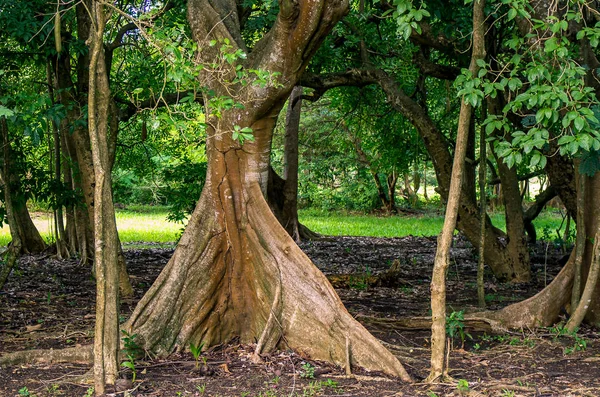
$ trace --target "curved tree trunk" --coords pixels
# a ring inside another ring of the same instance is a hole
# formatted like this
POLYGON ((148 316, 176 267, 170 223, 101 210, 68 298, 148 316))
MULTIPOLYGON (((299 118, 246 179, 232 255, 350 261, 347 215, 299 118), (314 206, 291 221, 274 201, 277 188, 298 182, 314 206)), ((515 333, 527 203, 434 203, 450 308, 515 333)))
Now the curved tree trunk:
POLYGON ((319 235, 300 223, 298 217, 298 165, 299 161, 298 140, 301 110, 301 104, 302 86, 295 86, 289 97, 285 128, 284 151, 284 175, 282 179, 270 166, 267 194, 269 206, 281 224, 292 238, 297 242, 319 238, 319 235))
MULTIPOLYGON (((394 78, 381 69, 353 69, 345 72, 321 76, 312 75, 302 81, 303 86, 316 88, 322 91, 343 85, 364 86, 371 84, 378 84, 384 91, 392 107, 406 117, 415 127, 422 138, 435 170, 440 194, 443 200, 447 200, 452 166, 452 156, 445 137, 431 118, 425 109, 403 91, 394 78)), ((505 233, 493 226, 487 216, 484 221, 486 225, 486 247, 485 260, 497 278, 504 281, 523 282, 529 280, 520 276, 529 272, 529 263, 522 262, 522 258, 512 256, 511 252, 505 249, 504 244, 505 233)), ((479 210, 476 202, 472 200, 472 190, 465 189, 461 195, 457 227, 469 240, 475 247, 479 247, 480 223, 479 210)))
MULTIPOLYGON (((435 124, 424 110, 420 107, 399 88, 396 82, 384 73, 380 71, 375 73, 378 82, 386 93, 392 106, 402 113, 413 123, 423 140, 429 154, 432 159, 438 182, 440 194, 444 200, 448 199, 452 161, 452 157, 443 136, 435 124)), ((490 219, 486 217, 485 261, 498 279, 516 282, 529 281, 529 262, 523 262, 523 258, 505 249, 503 240, 505 236, 503 232, 492 225, 490 219)), ((472 192, 463 190, 460 202, 457 227, 469 240, 475 247, 479 247, 480 225, 479 211, 476 204, 472 199, 472 192)))
MULTIPOLYGON (((237 338, 244 343, 258 342, 256 354, 279 347, 299 349, 317 359, 327 360, 347 367, 352 364, 410 379, 399 361, 348 313, 328 281, 283 229, 269 208, 265 198, 269 168, 271 139, 276 117, 304 68, 326 35, 347 9, 347 2, 332 0, 315 0, 306 2, 281 1, 279 17, 270 33, 256 45, 245 64, 247 68, 281 73, 281 86, 264 89, 258 86, 224 87, 205 70, 201 77, 217 95, 233 94, 245 104, 245 109, 230 109, 219 118, 211 116, 207 123, 208 172, 202 195, 172 258, 151 288, 139 303, 126 327, 144 349, 161 355, 202 342, 207 347, 237 338), (235 125, 252 128, 255 140, 241 145, 231 138, 235 125)), ((220 55, 205 44, 205 40, 227 37, 233 45, 243 49, 235 8, 203 0, 193 0, 188 3, 188 16, 194 37, 203 50, 198 57, 209 65, 220 55)))
POLYGON ((111 101, 108 75, 106 68, 103 42, 106 20, 103 3, 92 0, 86 0, 95 28, 90 36, 90 48, 88 110, 88 124, 90 151, 93 157, 94 185, 94 204, 93 208, 94 220, 94 267, 96 271, 96 314, 94 345, 94 382, 96 395, 100 396, 104 395, 106 386, 115 384, 119 370, 119 267, 118 258, 120 247, 112 198, 109 133, 116 134, 110 130, 109 110, 111 101))
MULTIPOLYGON (((509 306, 497 312, 486 313, 485 317, 495 320, 509 328, 528 328, 551 325, 557 320, 560 313, 570 302, 572 290, 572 285, 575 274, 576 266, 575 267, 577 246, 575 247, 567 263, 551 283, 536 295, 526 300, 509 306)), ((590 236, 595 236, 600 225, 600 208, 596 203, 600 193, 600 174, 598 173, 593 177, 586 177, 586 185, 584 190, 585 202, 585 235, 590 236)), ((594 243, 589 239, 585 239, 581 273, 582 285, 585 285, 594 255, 594 243)), ((600 292, 596 287, 592 293, 591 301, 585 318, 587 322, 596 325, 600 324, 600 292)))
POLYGON ((31 218, 26 205, 26 199, 18 193, 21 188, 20 176, 16 174, 13 168, 14 164, 15 154, 11 147, 11 142, 9 137, 8 124, 6 118, 2 117, 0 120, 0 159, 1 161, 0 178, 4 187, 5 197, 2 198, 7 214, 13 245, 17 244, 18 239, 18 249, 15 245, 12 249, 17 256, 26 253, 38 253, 42 251, 46 248, 46 244, 34 224, 31 218))
MULTIPOLYGON (((284 212, 284 191, 287 181, 278 175, 272 167, 269 167, 269 173, 267 191, 267 199, 269 206, 279 222, 283 226, 294 224, 294 220, 288 217, 292 216, 297 220, 298 234, 300 240, 310 240, 319 239, 321 236, 317 233, 311 230, 303 224, 299 222, 297 211, 294 213, 288 210, 284 212)), ((292 235, 286 227, 286 230, 291 237, 292 235)))
MULTIPOLYGON (((94 251, 94 192, 96 184, 90 139, 87 128, 81 125, 82 111, 76 93, 83 96, 89 92, 89 54, 85 52, 79 56, 77 66, 77 84, 74 84, 71 75, 71 61, 69 56, 59 56, 57 60, 53 62, 60 102, 67 108, 68 125, 74 126, 72 133, 68 128, 63 128, 62 133, 67 153, 76 167, 72 174, 73 187, 82 193, 84 201, 81 205, 74 208, 75 235, 69 234, 76 238, 75 242, 69 241, 70 245, 75 246, 80 255, 83 263, 92 262, 94 251)), ((112 99, 107 108, 111 133, 107 138, 108 159, 107 172, 111 172, 114 161, 114 149, 118 125, 118 120, 112 99)), ((81 2, 76 6, 77 14, 77 24, 78 34, 81 39, 87 39, 90 35, 91 19, 85 5, 81 2)), ((119 280, 122 296, 130 296, 134 293, 127 274, 125 261, 119 240, 118 260, 120 276, 119 280)), ((104 69, 108 75, 110 65, 106 65, 104 69)))

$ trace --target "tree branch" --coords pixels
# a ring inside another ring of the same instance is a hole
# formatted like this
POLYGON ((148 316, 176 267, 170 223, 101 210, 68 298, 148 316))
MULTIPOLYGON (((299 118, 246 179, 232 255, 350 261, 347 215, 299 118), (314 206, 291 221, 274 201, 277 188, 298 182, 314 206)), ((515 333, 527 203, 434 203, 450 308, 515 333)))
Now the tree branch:
POLYGON ((200 104, 203 104, 203 98, 196 90, 188 90, 180 92, 162 94, 158 98, 154 97, 149 98, 143 101, 138 105, 137 105, 126 99, 116 97, 114 98, 115 102, 125 105, 127 107, 121 110, 120 115, 120 121, 126 121, 141 111, 147 109, 155 109, 167 106, 178 104, 181 99, 194 94, 194 101, 200 104))
POLYGON ((146 20, 143 21, 139 21, 139 23, 130 22, 121 27, 118 32, 116 36, 112 42, 106 46, 106 51, 111 53, 117 48, 121 46, 123 38, 128 32, 138 29, 141 24, 150 24, 159 18, 163 15, 170 10, 174 8, 175 5, 173 1, 167 1, 162 9, 154 15, 146 20))
POLYGON ((524 223, 529 223, 533 221, 539 214, 543 209, 545 205, 557 195, 557 193, 553 186, 550 186, 542 192, 537 195, 534 202, 524 213, 523 219, 524 223))
POLYGON ((437 78, 443 80, 448 80, 453 81, 460 73, 460 69, 457 67, 438 64, 428 59, 426 59, 422 52, 418 51, 414 55, 413 59, 423 74, 429 76, 437 78))
MULTIPOLYGON (((518 181, 524 181, 534 177, 539 176, 545 174, 545 172, 541 170, 536 171, 526 174, 518 177, 518 181)), ((495 177, 495 178, 489 181, 487 185, 496 185, 501 183, 501 181, 499 177, 495 177)))

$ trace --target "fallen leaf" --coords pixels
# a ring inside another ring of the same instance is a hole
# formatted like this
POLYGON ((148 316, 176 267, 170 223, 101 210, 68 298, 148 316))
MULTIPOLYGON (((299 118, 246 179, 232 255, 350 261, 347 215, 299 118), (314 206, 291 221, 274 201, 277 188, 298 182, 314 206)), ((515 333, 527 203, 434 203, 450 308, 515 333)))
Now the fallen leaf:
POLYGON ((26 331, 24 332, 33 332, 41 329, 42 325, 43 324, 35 324, 37 325, 30 326, 26 326, 26 331))

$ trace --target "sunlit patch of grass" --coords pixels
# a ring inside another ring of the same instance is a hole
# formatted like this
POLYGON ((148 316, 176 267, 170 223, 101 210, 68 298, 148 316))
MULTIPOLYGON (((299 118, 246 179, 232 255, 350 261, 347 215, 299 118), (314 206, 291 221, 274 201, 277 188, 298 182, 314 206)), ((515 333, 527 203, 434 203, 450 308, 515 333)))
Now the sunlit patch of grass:
MULTIPOLYGON (((437 214, 426 214, 415 216, 407 216, 403 215, 386 217, 371 215, 360 215, 337 212, 329 212, 310 210, 300 210, 299 215, 300 221, 310 229, 324 235, 343 236, 400 237, 412 235, 417 236, 434 236, 439 234, 443 226, 444 217, 437 214)), ((559 227, 562 219, 559 214, 554 211, 545 211, 534 222, 540 236, 543 228, 549 228, 553 230, 559 227)), ((505 230, 505 222, 504 213, 494 211, 491 215, 492 223, 498 228, 505 230)))
POLYGON ((149 214, 126 211, 118 211, 116 216, 119 235, 122 242, 156 242, 163 243, 176 241, 181 231, 182 225, 166 221, 166 213, 153 213, 149 214))
MULTIPOLYGON (((164 207, 138 206, 136 207, 116 211, 117 226, 120 238, 123 243, 140 242, 170 243, 174 243, 181 233, 182 225, 167 221, 167 211, 164 207)), ((50 241, 51 237, 51 229, 50 214, 35 215, 33 218, 34 223, 46 241, 50 241)), ((8 226, 4 225, 0 230, 0 246, 6 246, 11 239, 8 226)))
MULTIPOLYGON (((444 217, 438 213, 426 213, 422 215, 410 216, 402 215, 385 217, 383 216, 352 214, 340 212, 327 212, 315 210, 301 210, 299 214, 301 222, 312 230, 324 235, 343 236, 402 237, 410 235, 417 236, 434 236, 439 234, 443 225, 444 217)), ((116 216, 119 235, 123 243, 135 243, 135 247, 144 243, 163 243, 169 246, 176 242, 183 225, 166 221, 167 211, 166 207, 150 206, 131 206, 124 210, 117 210, 116 216)), ((543 231, 552 231, 552 239, 562 220, 561 215, 556 210, 545 211, 534 221, 539 238, 545 237, 543 231)), ((36 213, 34 217, 34 222, 44 237, 49 241, 51 226, 49 215, 36 213)), ((505 222, 503 213, 495 212, 491 216, 494 225, 504 230, 505 222)), ((6 246, 10 240, 9 228, 5 225, 0 230, 0 246, 6 246)), ((561 233, 565 232, 563 227, 561 233)))
POLYGON ((324 235, 342 236, 340 235, 353 236, 392 237, 401 237, 410 235, 417 236, 430 236, 439 234, 443 225, 443 217, 438 215, 428 216, 396 216, 382 217, 371 215, 362 215, 308 211, 300 211, 299 216, 301 224, 302 223, 312 230, 324 235))

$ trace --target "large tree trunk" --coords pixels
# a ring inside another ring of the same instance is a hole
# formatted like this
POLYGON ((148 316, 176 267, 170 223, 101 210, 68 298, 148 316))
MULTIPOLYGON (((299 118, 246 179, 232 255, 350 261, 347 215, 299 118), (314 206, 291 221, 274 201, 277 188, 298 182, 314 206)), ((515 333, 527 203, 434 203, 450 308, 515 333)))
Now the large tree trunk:
MULTIPOLYGON (((567 263, 551 283, 536 295, 524 301, 509 306, 497 312, 487 313, 486 317, 498 321, 506 327, 515 328, 528 328, 551 325, 556 322, 560 313, 570 302, 572 290, 572 285, 576 268, 575 264, 577 245, 567 263)), ((600 193, 600 172, 592 177, 585 177, 586 185, 584 190, 585 204, 585 235, 590 236, 595 236, 600 225, 600 208, 596 203, 600 193)), ((586 283, 587 275, 594 257, 594 245, 592 239, 586 238, 585 243, 581 271, 582 286, 586 283)), ((600 324, 600 291, 595 287, 586 316, 586 321, 595 325, 600 324)))
POLYGON ((346 366, 346 337, 350 340, 353 363, 407 378, 398 362, 359 324, 349 315, 327 280, 302 252, 272 214, 263 196, 261 176, 268 172, 268 147, 276 109, 274 115, 251 122, 256 138, 255 144, 244 144, 244 149, 226 150, 221 146, 235 145, 228 139, 221 143, 214 138, 219 132, 212 132, 208 142, 209 168, 201 199, 170 262, 136 309, 129 323, 130 332, 141 337, 144 348, 158 354, 166 354, 202 342, 207 346, 228 342, 237 336, 245 343, 263 340, 262 350, 269 351, 277 347, 301 349, 313 357, 346 366))
POLYGON ((46 248, 46 244, 34 224, 31 218, 26 205, 26 198, 20 193, 21 189, 20 177, 14 170, 15 153, 12 149, 12 145, 9 137, 8 124, 6 118, 2 117, 0 120, 0 143, 2 146, 0 150, 0 157, 1 163, 0 176, 4 186, 5 197, 2 198, 9 221, 9 226, 14 246, 19 241, 18 249, 13 248, 15 255, 20 255, 24 253, 38 253, 42 251, 46 248))
MULTIPOLYGON (((502 194, 502 200, 504 207, 506 226, 506 249, 510 257, 514 258, 524 264, 530 263, 525 227, 524 215, 521 192, 519 186, 519 181, 516 166, 508 167, 503 158, 498 157, 494 152, 495 159, 498 166, 498 173, 501 184, 502 194)), ((487 98, 487 107, 489 114, 497 115, 501 115, 504 104, 501 98, 487 98)), ((518 272, 517 277, 521 280, 529 280, 530 276, 530 267, 521 266, 514 270, 518 272)))
POLYGON ((500 178, 503 189, 503 200, 505 209, 506 231, 506 249, 510 257, 520 261, 525 266, 515 267, 516 278, 523 281, 530 280, 529 253, 525 231, 524 216, 521 197, 519 189, 516 167, 509 168, 502 159, 497 158, 498 168, 500 178))
MULTIPOLYGON (((244 343, 257 342, 256 355, 279 347, 299 349, 313 357, 348 367, 352 364, 410 379, 399 361, 348 313, 328 281, 299 248, 273 215, 265 199, 269 169, 271 138, 277 115, 301 73, 327 33, 348 8, 345 1, 317 0, 304 2, 281 1, 279 17, 270 33, 256 45, 245 64, 248 69, 258 69, 281 73, 281 86, 270 86, 266 89, 251 85, 236 88, 235 97, 244 100, 245 109, 230 109, 218 119, 212 115, 207 121, 207 142, 208 172, 202 195, 172 258, 151 288, 139 303, 126 326, 130 333, 138 335, 138 343, 149 352, 165 354, 202 342, 207 347, 237 338, 244 343), (235 125, 252 128, 255 140, 241 145, 231 137, 235 125)), ((216 9, 206 0, 193 0, 188 3, 188 16, 194 37, 203 50, 198 58, 210 65, 220 55, 205 44, 206 40, 228 37, 233 45, 243 48, 234 4, 230 10, 223 3, 216 9)), ((218 96, 233 92, 234 87, 222 87, 205 69, 201 77, 218 96)))

